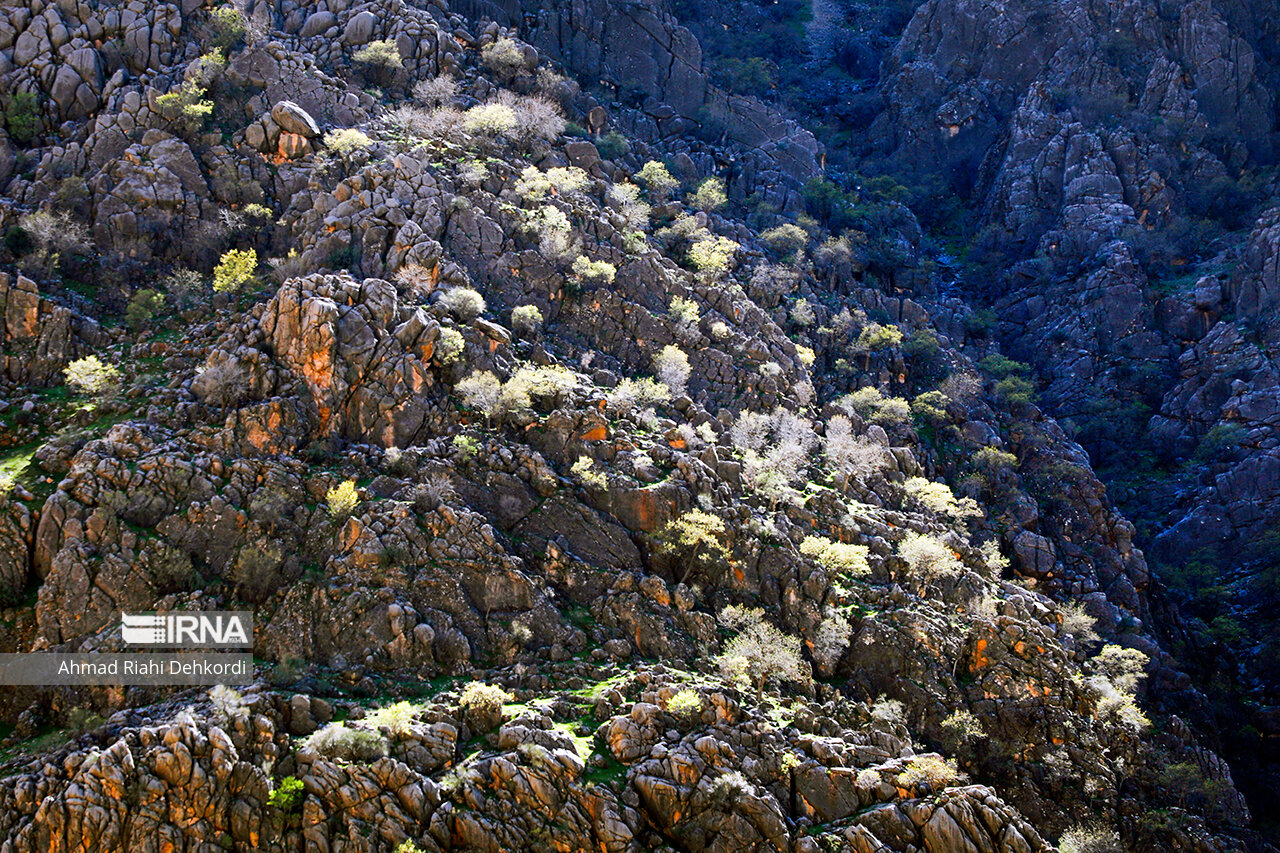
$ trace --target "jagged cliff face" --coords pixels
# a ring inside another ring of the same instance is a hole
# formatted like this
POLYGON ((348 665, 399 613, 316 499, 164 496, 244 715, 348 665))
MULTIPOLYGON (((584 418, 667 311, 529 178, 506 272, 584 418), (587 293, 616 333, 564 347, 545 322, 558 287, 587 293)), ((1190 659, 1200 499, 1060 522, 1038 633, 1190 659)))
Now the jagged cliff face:
MULTIPOLYGON (((886 287, 809 219, 790 250, 766 232, 795 218, 825 153, 813 135, 775 107, 715 86, 696 37, 666 10, 648 2, 253 4, 229 38, 205 6, 59 4, 0 16, 0 87, 35 94, 35 116, 10 99, 0 154, 2 388, 6 469, 17 474, 0 505, 0 649, 120 649, 119 610, 254 608, 262 679, 240 704, 194 692, 4 689, 0 709, 11 731, 0 788, 0 836, 11 849, 392 849, 408 839, 424 850, 1033 851, 1097 818, 1134 850, 1265 850, 1214 738, 1168 710, 1204 701, 1156 638, 1177 616, 1150 597, 1151 572, 1080 446, 1017 389, 982 377, 962 304, 937 300, 919 270, 901 275, 920 295, 886 287), (213 295, 168 276, 176 265, 207 272, 232 247, 281 259, 259 294, 213 295), (120 365, 124 380, 89 409, 65 397, 62 369, 90 353, 120 365), (172 314, 121 326, 118 315, 145 288, 165 289, 172 314), (353 752, 305 738, 338 719, 376 748, 353 752), (685 190, 663 193, 638 176, 647 161, 666 157, 685 190), (465 111, 487 103, 527 117, 496 131, 465 111), (385 39, 402 62, 392 71, 355 57, 385 39), (185 84, 210 106, 186 112, 160 97, 185 84), (722 176, 729 206, 695 196, 694 183, 722 176), (369 713, 402 697, 418 702, 396 722, 369 713), (482 703, 462 689, 473 679, 511 692, 482 703), (354 504, 336 511, 329 498, 345 482, 358 484, 354 504), (555 100, 578 129, 559 126, 533 94, 555 100), (298 802, 270 798, 288 776, 302 782, 298 802), (728 606, 764 609, 764 622, 724 617, 728 606), (699 264, 697 248, 719 245, 726 260, 699 264), (758 679, 733 674, 763 659, 774 664, 758 679), (42 232, 34 209, 67 213, 42 232), (225 63, 201 60, 221 40, 225 63), (656 373, 660 392, 632 382, 656 373)), ((917 11, 883 75, 886 110, 875 131, 927 170, 984 162, 968 190, 990 202, 1013 247, 1088 240, 1097 286, 1081 294, 1006 282, 1009 323, 1035 297, 1049 305, 1008 338, 1029 347, 1076 307, 1073 329, 1115 350, 1079 343, 1101 366, 1044 392, 1058 406, 1120 356, 1170 361, 1181 352, 1145 306, 1121 315, 1112 301, 1148 286, 1123 240, 1127 225, 1170 213, 1146 164, 1153 141, 1131 137, 1126 162, 1112 137, 1028 94, 1086 69, 1090 33, 1127 24, 1143 48, 1185 32, 1192 81, 1167 73, 1152 97, 1240 135, 1234 156, 1186 141, 1200 169, 1269 158, 1268 71, 1245 60, 1263 24, 1194 4, 1172 18, 1101 10, 1061 10, 1070 27, 1037 36, 1032 10, 937 2, 917 11), (1002 141, 1023 134, 1035 157, 1002 141), (1008 20, 1008 38, 978 22, 1008 20)), ((1235 411, 1273 428, 1266 346, 1206 322, 1158 426, 1183 440, 1235 411), (1222 387, 1226 361, 1242 384, 1222 387)), ((1229 285, 1196 287, 1198 316, 1267 305, 1277 289, 1273 226, 1262 222, 1229 285)), ((1217 495, 1267 494, 1244 455, 1211 485, 1217 495)))

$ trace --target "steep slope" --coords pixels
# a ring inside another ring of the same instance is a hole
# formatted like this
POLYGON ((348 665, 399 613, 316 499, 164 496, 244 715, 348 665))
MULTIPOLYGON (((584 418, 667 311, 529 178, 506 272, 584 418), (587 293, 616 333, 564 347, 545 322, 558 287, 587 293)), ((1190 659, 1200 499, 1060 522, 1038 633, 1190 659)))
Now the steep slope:
POLYGON ((117 610, 255 608, 262 680, 245 697, 134 690, 7 690, 0 698, 12 732, 0 830, 13 849, 226 848, 388 850, 409 839, 423 849, 1032 850, 1100 818, 1136 849, 1264 850, 1212 737, 1161 711, 1162 702, 1195 693, 1151 635, 1147 564, 1076 443, 1013 386, 984 379, 963 351, 965 315, 866 286, 856 254, 818 229, 782 231, 820 152, 812 137, 762 105, 697 90, 697 45, 659 10, 642 5, 527 11, 529 44, 508 38, 517 9, 429 4, 130 10, 88 4, 11 13, 4 80, 45 99, 1 204, 10 272, 4 277, 6 435, 17 477, 4 503, 4 650, 120 648, 117 610), (61 369, 90 351, 120 366, 124 380, 88 405, 66 398, 61 369), (542 49, 583 73, 635 82, 645 97, 617 103, 580 91, 543 61, 542 49), (719 168, 740 189, 772 182, 748 224, 699 181, 719 168), (228 249, 275 255, 273 283, 228 282, 228 249), (681 129, 710 100, 734 115, 720 134, 690 140, 681 129), (666 154, 686 190, 661 186, 647 160, 666 154), (160 290, 182 314, 147 313, 143 290, 160 290), (208 273, 221 257, 219 294, 169 264, 208 273), (462 689, 464 679, 510 689, 462 689))

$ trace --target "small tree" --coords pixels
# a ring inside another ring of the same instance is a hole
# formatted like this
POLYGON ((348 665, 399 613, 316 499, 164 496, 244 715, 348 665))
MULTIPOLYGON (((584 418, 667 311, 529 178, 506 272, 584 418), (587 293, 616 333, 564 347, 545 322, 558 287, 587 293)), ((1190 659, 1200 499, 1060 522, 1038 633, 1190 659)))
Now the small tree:
POLYGON ((695 572, 710 574, 716 567, 729 560, 730 554, 724 542, 726 531, 724 523, 720 518, 700 510, 691 510, 667 523, 656 536, 657 543, 660 549, 674 556, 685 568, 679 580, 683 583, 695 572))
POLYGON ((753 611, 756 616, 739 622, 740 630, 726 645, 724 651, 715 658, 723 677, 732 682, 744 683, 754 688, 758 697, 762 696, 766 682, 808 682, 812 676, 801 654, 801 643, 799 638, 787 635, 763 619, 763 612, 753 611))
POLYGON ((67 382, 80 392, 95 395, 101 395, 118 388, 121 378, 120 371, 114 365, 102 362, 95 354, 70 362, 63 371, 67 382))
POLYGON ((511 107, 495 103, 491 103, 473 107, 464 113, 462 123, 464 131, 471 136, 483 139, 492 139, 506 136, 514 131, 517 125, 517 117, 511 107))
POLYGON ((635 180, 646 188, 649 197, 653 202, 661 204, 667 200, 675 190, 679 188, 680 183, 661 161, 650 160, 644 164, 641 170, 634 175, 635 180))
POLYGON ((458 91, 458 83, 452 76, 446 74, 423 80, 415 84, 411 91, 416 102, 428 107, 437 107, 449 105, 456 99, 458 91))
POLYGON ((867 546, 850 544, 832 541, 819 536, 808 536, 801 542, 800 551, 803 555, 813 558, 825 569, 839 576, 852 577, 860 577, 871 573, 868 562, 869 550, 867 546))
POLYGON ((165 302, 165 296, 154 289, 141 289, 134 294, 126 308, 125 319, 130 328, 136 331, 141 327, 151 322, 159 311, 163 309, 165 302))
POLYGON ((909 533, 898 546, 898 554, 908 565, 913 572, 925 579, 952 577, 962 574, 964 567, 948 546, 935 537, 925 534, 909 533))
POLYGON ((724 181, 717 177, 710 177, 703 181, 689 199, 692 206, 703 211, 710 212, 720 209, 728 202, 724 181))
POLYGON ((680 397, 685 393, 691 369, 688 359, 684 352, 674 345, 667 345, 654 357, 655 373, 658 380, 667 386, 673 397, 680 397))
POLYGON ((215 8, 209 12, 208 25, 212 44, 216 47, 226 50, 233 49, 246 35, 246 24, 243 14, 234 6, 228 5, 215 8))
POLYGON ((698 240, 691 245, 688 254, 688 260, 698 272, 711 279, 716 279, 728 272, 732 265, 735 254, 739 248, 739 244, 727 238, 716 236, 698 240))
POLYGON ((253 248, 244 250, 229 250, 223 254, 214 270, 213 290, 219 293, 236 293, 253 278, 258 262, 257 252, 253 248))
POLYGON ((304 783, 295 776, 287 776, 282 778, 268 796, 268 804, 286 813, 293 813, 301 806, 305 793, 304 783))
POLYGON ((777 255, 784 258, 794 256, 808 243, 808 235, 803 229, 796 225, 787 223, 768 230, 760 234, 760 241, 777 255))
POLYGON ((481 62, 489 70, 503 79, 508 80, 530 69, 530 64, 521 45, 511 38, 503 37, 481 49, 481 62))
POLYGON ((353 55, 353 59, 359 66, 370 83, 381 86, 386 86, 391 84, 402 67, 403 62, 395 42, 390 40, 375 40, 365 45, 353 55))

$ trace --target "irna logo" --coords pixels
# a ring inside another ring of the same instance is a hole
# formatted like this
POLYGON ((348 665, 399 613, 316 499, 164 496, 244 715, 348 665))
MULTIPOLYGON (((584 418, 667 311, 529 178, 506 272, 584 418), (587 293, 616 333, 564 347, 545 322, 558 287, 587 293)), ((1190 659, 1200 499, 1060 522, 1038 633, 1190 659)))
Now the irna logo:
POLYGON ((248 648, 252 646, 252 613, 239 611, 219 611, 215 612, 193 612, 122 614, 121 629, 122 638, 127 645, 197 648, 248 648))

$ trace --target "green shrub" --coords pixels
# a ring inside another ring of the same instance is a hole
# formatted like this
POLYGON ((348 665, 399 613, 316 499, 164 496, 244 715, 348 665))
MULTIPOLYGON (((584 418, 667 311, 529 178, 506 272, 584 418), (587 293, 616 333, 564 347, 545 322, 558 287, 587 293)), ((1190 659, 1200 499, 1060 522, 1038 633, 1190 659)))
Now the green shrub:
POLYGON ((353 56, 354 61, 370 66, 383 69, 398 69, 402 67, 403 61, 395 42, 391 40, 376 40, 370 42, 359 49, 353 56))
POLYGON ((724 181, 717 177, 709 177, 703 181, 689 198, 690 204, 697 209, 707 212, 715 211, 725 206, 728 202, 724 181))
POLYGON ((72 385, 79 392, 99 395, 118 389, 121 378, 120 370, 112 364, 102 362, 95 354, 70 362, 64 370, 64 375, 68 384, 72 385))
POLYGON ((491 685, 481 682, 470 682, 463 690, 459 702, 460 706, 466 711, 478 711, 485 714, 492 714, 500 711, 503 704, 512 701, 514 697, 499 686, 491 685))
POLYGON ((488 418, 498 413, 503 383, 490 371, 474 372, 457 383, 455 389, 466 407, 480 412, 488 418))
POLYGON ((235 293, 252 279, 258 264, 257 252, 253 248, 244 250, 229 250, 223 254, 214 270, 213 288, 216 293, 235 293))
POLYGON ((697 691, 690 689, 682 689, 668 699, 665 706, 666 710, 682 720, 689 721, 702 712, 702 698, 697 691))
POLYGON ((479 441, 473 437, 464 435, 457 435, 451 440, 451 445, 454 451, 460 456, 465 459, 473 458, 478 455, 480 448, 479 441))
POLYGON ((324 143, 327 148, 344 157, 358 151, 363 151, 373 145, 373 140, 366 134, 356 128, 342 128, 327 132, 324 137, 324 143))
POLYGON ((607 476, 596 468, 595 462, 590 457, 583 455, 571 466, 571 472, 582 484, 598 489, 605 489, 609 486, 607 476))
POLYGON ((358 491, 354 480, 347 480, 335 487, 329 489, 326 493, 326 503, 330 516, 338 521, 344 519, 352 514, 359 503, 358 491))
POLYGON ((796 225, 787 223, 768 230, 760 234, 760 239, 762 243, 776 254, 782 257, 786 257, 794 255, 808 243, 808 235, 803 229, 796 225))
POLYGON ((595 145, 602 158, 609 160, 615 160, 627 154, 630 149, 630 145, 626 138, 614 130, 601 137, 596 138, 595 145))
POLYGON ((925 579, 952 577, 960 574, 965 568, 947 545, 938 539, 927 534, 909 533, 899 544, 897 550, 898 556, 904 560, 912 571, 925 579))
POLYGON ((15 92, 7 98, 4 108, 4 125, 10 137, 19 144, 26 145, 34 139, 39 128, 39 105, 36 95, 30 92, 15 92))
POLYGON ((1059 853, 1129 853, 1116 832, 1100 824, 1090 824, 1072 829, 1063 834, 1058 844, 1059 853))
POLYGON ((931 390, 922 393, 914 398, 910 403, 910 408, 913 414, 927 421, 937 424, 943 423, 948 419, 947 406, 951 401, 943 392, 935 390, 931 390))
POLYGON ((868 560, 869 548, 865 546, 837 542, 816 536, 808 536, 801 542, 800 549, 801 553, 814 559, 825 569, 838 575, 856 577, 867 575, 870 571, 868 560))
POLYGON ((966 710, 957 710, 941 721, 940 726, 952 749, 957 749, 985 737, 985 731, 977 717, 972 713, 966 710))
POLYGON ((999 353, 995 353, 985 357, 979 362, 979 366, 994 378, 1003 379, 1012 376, 1026 376, 1030 371, 1029 365, 1006 357, 999 353))
POLYGON ((1017 457, 1013 454, 987 445, 975 452, 971 458, 971 462, 974 468, 989 474, 995 474, 1015 469, 1018 463, 1017 457))
POLYGON ((584 256, 578 256, 572 264, 572 272, 577 279, 582 282, 599 286, 613 284, 617 271, 615 265, 607 261, 594 261, 584 256))
POLYGON ((222 6, 210 11, 208 22, 212 42, 215 46, 229 51, 242 40, 246 33, 246 26, 244 17, 240 11, 233 6, 222 6))
POLYGON ((512 309, 511 316, 511 323, 514 328, 530 333, 538 332, 544 321, 543 314, 537 306, 531 305, 521 305, 512 309))
POLYGON ((1035 395, 1032 383, 1022 376, 1012 375, 998 381, 995 386, 995 391, 1000 398, 1011 404, 1018 405, 1026 405, 1032 403, 1035 395))
POLYGON ((658 548, 673 557, 685 567, 681 579, 682 583, 695 572, 710 573, 729 560, 730 554, 724 542, 726 528, 722 519, 700 510, 690 510, 663 526, 655 537, 658 548))
POLYGON ((925 755, 911 758, 904 769, 895 777, 898 785, 909 790, 922 783, 928 783, 936 792, 951 785, 961 778, 961 774, 954 762, 935 755, 925 755))
POLYGON ((883 325, 876 323, 871 323, 863 328, 854 344, 854 349, 862 351, 876 351, 897 346, 903 341, 903 335, 896 325, 883 325))
POLYGON ((516 116, 510 107, 496 103, 476 106, 469 109, 464 113, 462 123, 463 128, 469 135, 484 137, 500 137, 509 133, 516 127, 516 116))
POLYGON ((374 730, 386 727, 393 735, 403 736, 409 733, 413 718, 422 711, 422 706, 405 701, 401 701, 378 709, 367 715, 360 723, 366 727, 374 730))
POLYGON ((481 49, 481 61, 485 68, 493 72, 501 78, 509 79, 529 70, 529 64, 526 58, 524 50, 519 43, 509 37, 503 37, 481 49))
POLYGON ((670 172, 662 162, 651 160, 644 164, 641 170, 634 175, 635 180, 646 188, 649 198, 656 203, 661 203, 667 200, 675 190, 679 188, 680 183, 670 172))
POLYGON ((670 388, 648 377, 636 378, 625 378, 613 389, 608 392, 607 397, 608 405, 620 414, 630 413, 637 408, 659 403, 668 402, 671 398, 670 388))
POLYGON ((149 324, 164 307, 165 299, 164 295, 152 289, 143 289, 136 292, 128 304, 125 314, 126 323, 135 331, 144 325, 149 324))
POLYGON ((310 736, 306 742, 307 746, 330 759, 354 763, 364 763, 374 761, 387 755, 388 749, 386 740, 375 732, 347 727, 342 722, 335 722, 327 725, 310 736))
POLYGON ((689 247, 688 260, 698 272, 713 278, 728 272, 732 264, 735 254, 739 248, 739 244, 725 237, 717 236, 698 240, 689 247))
POLYGON ((441 293, 438 304, 455 317, 464 322, 469 322, 482 314, 486 309, 486 303, 483 297, 476 291, 470 288, 459 286, 455 286, 441 293))
POLYGON ((286 813, 294 813, 300 808, 305 792, 305 787, 302 781, 293 776, 286 776, 279 781, 268 797, 268 804, 286 813))

